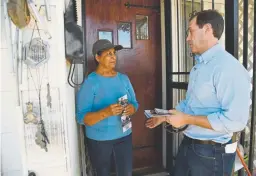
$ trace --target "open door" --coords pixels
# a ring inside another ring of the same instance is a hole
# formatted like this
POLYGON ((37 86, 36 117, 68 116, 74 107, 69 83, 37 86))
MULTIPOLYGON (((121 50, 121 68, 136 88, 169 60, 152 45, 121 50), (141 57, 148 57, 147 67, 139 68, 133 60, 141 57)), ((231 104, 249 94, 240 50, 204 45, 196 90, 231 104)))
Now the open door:
POLYGON ((117 53, 117 70, 128 75, 134 88, 139 105, 139 109, 132 119, 133 129, 133 169, 139 172, 142 170, 154 170, 162 167, 162 138, 161 127, 151 130, 145 127, 145 122, 144 109, 151 109, 156 107, 161 108, 161 99, 162 95, 161 80, 161 42, 160 19, 160 0, 149 0, 145 1, 141 0, 132 1, 116 0, 106 0, 102 1, 90 0, 85 0, 86 40, 88 66, 89 72, 94 70, 96 66, 91 52, 93 43, 98 39, 106 38, 115 44, 122 44, 125 48, 117 53))

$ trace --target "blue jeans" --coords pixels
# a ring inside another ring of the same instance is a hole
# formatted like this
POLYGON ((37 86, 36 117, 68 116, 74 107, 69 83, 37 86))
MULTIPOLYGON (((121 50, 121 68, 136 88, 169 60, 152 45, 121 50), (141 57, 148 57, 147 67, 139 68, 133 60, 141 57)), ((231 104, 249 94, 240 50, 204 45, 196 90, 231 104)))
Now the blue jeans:
POLYGON ((200 144, 195 144, 189 140, 186 136, 180 145, 176 160, 174 172, 174 176, 231 176, 236 153, 225 153, 225 147, 220 145, 200 144))
POLYGON ((116 169, 116 175, 119 176, 132 176, 132 136, 131 134, 127 136, 119 139, 106 141, 98 141, 90 139, 86 140, 88 141, 88 150, 95 176, 110 176, 110 171, 112 158, 110 157, 114 156, 115 165, 116 169))

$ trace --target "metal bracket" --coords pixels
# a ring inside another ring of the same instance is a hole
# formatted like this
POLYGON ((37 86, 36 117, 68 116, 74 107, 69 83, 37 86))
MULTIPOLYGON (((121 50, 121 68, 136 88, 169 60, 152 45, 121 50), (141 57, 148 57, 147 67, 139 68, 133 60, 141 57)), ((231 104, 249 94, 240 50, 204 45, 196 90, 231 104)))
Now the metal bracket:
POLYGON ((139 8, 143 8, 157 10, 159 13, 160 11, 160 6, 148 6, 142 5, 130 4, 130 2, 127 2, 124 4, 126 8, 136 7, 139 8))

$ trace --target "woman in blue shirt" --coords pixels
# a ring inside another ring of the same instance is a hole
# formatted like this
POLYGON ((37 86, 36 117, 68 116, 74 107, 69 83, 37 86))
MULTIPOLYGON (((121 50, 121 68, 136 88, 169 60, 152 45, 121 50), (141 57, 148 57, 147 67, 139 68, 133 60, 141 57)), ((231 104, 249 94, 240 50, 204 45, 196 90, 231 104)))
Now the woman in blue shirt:
POLYGON ((115 70, 116 62, 116 51, 124 48, 120 45, 113 45, 109 40, 99 40, 94 43, 92 51, 98 66, 95 71, 88 75, 88 76, 81 87, 77 95, 77 115, 76 115, 78 123, 86 126, 86 135, 88 139, 88 150, 94 171, 97 176, 106 176, 110 175, 111 157, 113 155, 115 160, 116 172, 118 176, 128 176, 132 175, 132 141, 131 128, 127 129, 122 128, 121 115, 129 116, 133 115, 138 109, 138 103, 131 83, 127 75, 119 73, 115 70), (128 105, 124 107, 118 103, 118 99, 126 95, 128 99, 128 105))

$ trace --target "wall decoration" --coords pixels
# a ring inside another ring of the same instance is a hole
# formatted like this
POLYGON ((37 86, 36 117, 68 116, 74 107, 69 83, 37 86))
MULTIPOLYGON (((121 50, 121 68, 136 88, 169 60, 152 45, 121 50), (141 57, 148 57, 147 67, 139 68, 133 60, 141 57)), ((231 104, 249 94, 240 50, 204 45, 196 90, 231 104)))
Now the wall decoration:
POLYGON ((148 40, 149 38, 149 34, 148 30, 149 32, 148 25, 148 16, 140 15, 136 15, 136 39, 139 40, 148 40))

